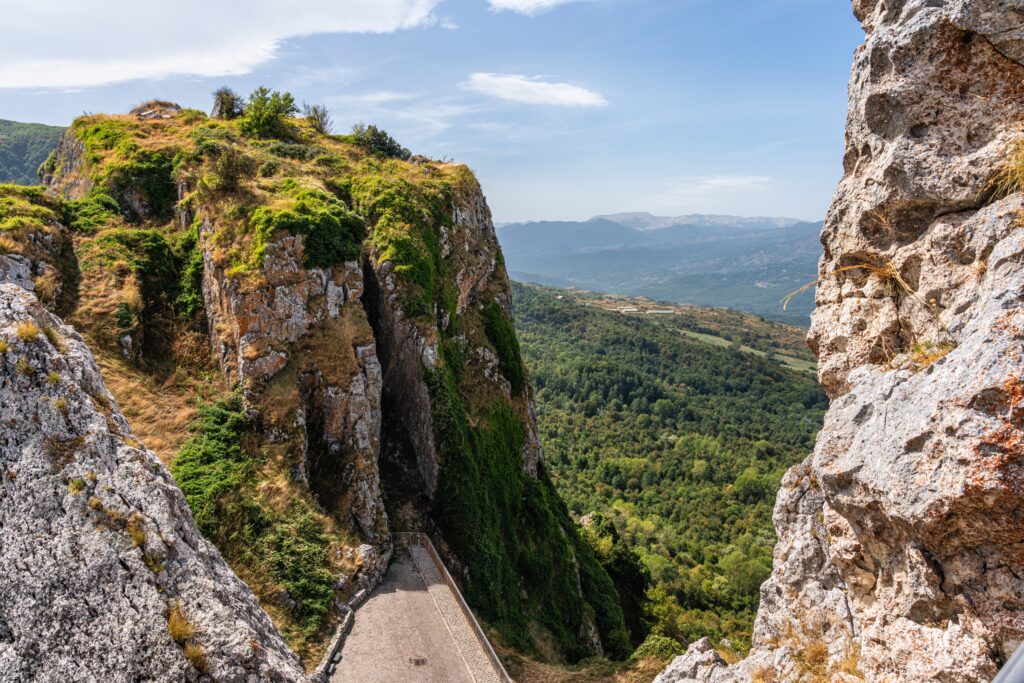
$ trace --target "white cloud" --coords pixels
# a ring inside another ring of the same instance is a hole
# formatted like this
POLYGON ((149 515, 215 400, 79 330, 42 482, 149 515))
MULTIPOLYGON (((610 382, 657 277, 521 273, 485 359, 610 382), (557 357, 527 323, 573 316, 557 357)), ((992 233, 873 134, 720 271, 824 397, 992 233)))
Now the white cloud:
POLYGON ((490 4, 491 8, 498 11, 503 10, 515 11, 525 15, 532 16, 548 10, 560 5, 567 4, 577 0, 490 0, 490 4))
POLYGON ((573 107, 604 107, 609 103, 601 94, 572 84, 547 82, 539 78, 516 74, 473 73, 465 84, 467 88, 476 92, 508 101, 531 104, 573 107))
POLYGON ((684 177, 667 184, 664 190, 644 200, 644 205, 652 208, 676 212, 737 213, 737 206, 741 206, 755 196, 764 197, 772 188, 773 179, 769 176, 757 175, 713 175, 684 177))
POLYGON ((249 0, 241 5, 227 0, 174 0, 170 2, 140 2, 136 0, 48 0, 29 3, 17 3, 5 8, 4 22, 0 23, 0 88, 60 88, 89 87, 131 80, 186 75, 210 77, 244 74, 274 57, 282 41, 295 37, 328 33, 385 33, 433 23, 432 13, 440 0, 311 0, 284 4, 271 0, 249 0))
POLYGON ((756 190, 767 189, 772 178, 765 176, 733 176, 721 175, 691 179, 688 190, 697 194, 725 190, 756 190))

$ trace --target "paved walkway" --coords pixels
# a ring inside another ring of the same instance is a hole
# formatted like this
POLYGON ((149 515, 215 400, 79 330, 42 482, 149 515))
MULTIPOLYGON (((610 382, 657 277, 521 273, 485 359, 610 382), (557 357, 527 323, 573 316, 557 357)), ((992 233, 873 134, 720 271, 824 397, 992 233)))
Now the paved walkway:
MULTIPOLYGON (((354 623, 342 649, 342 659, 331 679, 331 683, 487 683, 492 679, 474 679, 452 634, 435 600, 435 591, 429 591, 408 550, 396 550, 394 559, 383 581, 363 605, 356 610, 354 623)), ((460 612, 461 623, 470 628, 460 612)), ((445 591, 454 600, 446 586, 445 591)))
POLYGON ((419 546, 411 546, 409 550, 430 594, 448 626, 451 634, 458 646, 475 683, 501 683, 490 660, 485 653, 473 629, 448 585, 443 580, 437 567, 426 549, 419 546))

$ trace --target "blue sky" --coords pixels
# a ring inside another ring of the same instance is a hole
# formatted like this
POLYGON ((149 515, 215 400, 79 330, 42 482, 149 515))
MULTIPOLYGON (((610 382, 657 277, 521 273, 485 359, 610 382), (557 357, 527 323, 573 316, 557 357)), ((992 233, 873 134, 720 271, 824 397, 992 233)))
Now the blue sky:
POLYGON ((821 218, 840 175, 847 78, 852 55, 863 36, 847 2, 838 0, 314 0, 294 5, 270 1, 178 0, 174 3, 119 0, 52 0, 37 4, 0 0, 7 21, 0 28, 0 118, 64 124, 83 112, 122 111, 155 96, 208 110, 211 91, 224 83, 244 94, 259 84, 292 91, 299 100, 328 104, 340 133, 357 121, 380 124, 414 152, 466 162, 478 173, 497 221, 585 218, 602 213, 643 210, 670 215, 698 212, 821 218))

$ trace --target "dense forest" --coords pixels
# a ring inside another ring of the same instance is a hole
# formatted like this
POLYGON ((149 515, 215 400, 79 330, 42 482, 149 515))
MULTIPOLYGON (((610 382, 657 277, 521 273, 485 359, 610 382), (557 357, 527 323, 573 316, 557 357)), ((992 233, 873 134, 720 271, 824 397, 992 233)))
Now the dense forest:
POLYGON ((37 184, 37 170, 56 146, 64 128, 40 124, 21 123, 0 119, 0 183, 37 184))
POLYGON ((795 347, 792 329, 766 322, 759 334, 752 334, 751 316, 693 309, 686 316, 625 315, 576 300, 575 294, 515 283, 516 326, 535 389, 541 435, 550 472, 558 488, 618 586, 635 641, 649 632, 685 643, 706 634, 739 650, 746 648, 758 600, 758 587, 770 573, 774 534, 770 519, 776 488, 785 470, 809 454, 828 402, 811 374, 780 363, 775 353, 806 357, 806 350, 795 347))

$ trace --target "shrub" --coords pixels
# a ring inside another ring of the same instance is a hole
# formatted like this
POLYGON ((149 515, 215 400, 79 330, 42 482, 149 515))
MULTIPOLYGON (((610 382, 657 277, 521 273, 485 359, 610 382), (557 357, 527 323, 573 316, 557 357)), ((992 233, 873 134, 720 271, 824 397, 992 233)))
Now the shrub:
POLYGON ((404 147, 385 131, 374 125, 369 125, 358 123, 353 126, 351 137, 352 141, 378 155, 388 158, 407 160, 412 156, 411 151, 404 147))
POLYGON ((291 135, 286 118, 295 114, 298 110, 293 96, 286 92, 271 91, 265 87, 261 86, 252 92, 239 123, 239 129, 242 134, 250 137, 265 138, 287 138, 291 135))
POLYGON ((192 427, 194 436, 183 445, 171 468, 171 472, 186 498, 199 528, 207 538, 217 539, 220 525, 219 511, 224 497, 240 489, 252 469, 241 446, 241 437, 249 428, 239 396, 232 396, 200 406, 199 415, 192 427))
POLYGON ((91 234, 109 225, 112 220, 118 217, 120 208, 116 200, 104 191, 95 187, 90 193, 81 199, 67 202, 63 205, 65 222, 71 230, 82 233, 91 234))
POLYGON ((271 578, 285 589, 289 597, 297 604, 291 611, 304 625, 305 630, 310 634, 318 631, 334 597, 335 575, 331 572, 328 554, 329 540, 321 523, 304 503, 296 503, 290 511, 290 515, 275 526, 266 540, 267 556, 271 578))
POLYGON ((661 662, 668 662, 676 656, 683 654, 686 650, 677 640, 661 635, 653 634, 648 636, 640 646, 636 649, 631 658, 634 660, 638 660, 650 658, 655 659, 661 662))
POLYGON ((149 216, 164 219, 170 218, 177 202, 177 186, 173 178, 174 157, 167 151, 142 148, 133 141, 118 146, 116 159, 110 162, 104 168, 99 182, 115 197, 139 196, 142 200, 142 207, 126 204, 121 207, 130 218, 137 219, 149 216), (141 215, 134 212, 141 207, 141 215))
POLYGON ((209 189, 227 192, 237 190, 242 180, 253 176, 257 168, 257 161, 234 146, 225 144, 211 145, 209 151, 212 157, 210 165, 211 176, 204 177, 203 182, 209 189))
POLYGON ((25 321, 18 324, 16 328, 16 336, 21 340, 27 342, 36 339, 40 331, 38 327, 33 322, 25 321))
POLYGON ((358 258, 366 232, 365 224, 359 216, 352 212, 338 199, 320 190, 303 188, 292 182, 283 184, 279 189, 283 195, 291 200, 284 208, 259 207, 254 211, 250 220, 250 228, 254 231, 252 266, 262 264, 265 248, 276 231, 280 230, 304 236, 304 263, 307 268, 326 267, 358 258))
POLYGON ((267 151, 274 155, 279 157, 300 160, 308 160, 313 159, 324 152, 323 147, 277 141, 267 145, 267 151))
POLYGON ((279 161, 271 159, 272 160, 267 160, 262 163, 259 169, 259 174, 264 177, 270 177, 276 174, 281 169, 281 164, 279 161))
POLYGON ((174 247, 175 256, 182 264, 179 293, 175 301, 175 308, 179 316, 186 319, 192 319, 204 309, 205 303, 202 290, 202 284, 204 268, 203 254, 199 242, 198 222, 194 222, 192 226, 178 239, 174 247))
POLYGON ((185 614, 180 604, 176 602, 172 606, 168 615, 168 627, 170 635, 177 644, 181 645, 196 634, 196 630, 185 614))
POLYGON ((504 312, 497 302, 491 301, 483 308, 483 316, 486 336, 495 348, 499 361, 499 367, 501 372, 509 382, 513 394, 520 394, 526 386, 526 376, 521 357, 520 347, 514 329, 505 316, 504 312))
POLYGON ((244 103, 241 97, 231 89, 225 86, 218 89, 213 93, 214 102, 211 112, 211 116, 217 118, 229 119, 234 119, 242 115, 244 111, 244 103))
POLYGON ((309 105, 307 104, 303 106, 304 117, 309 121, 315 130, 322 134, 330 134, 333 127, 333 120, 327 108, 322 105, 309 105))

